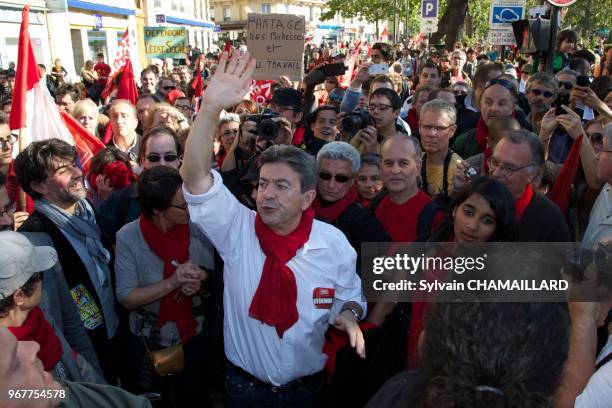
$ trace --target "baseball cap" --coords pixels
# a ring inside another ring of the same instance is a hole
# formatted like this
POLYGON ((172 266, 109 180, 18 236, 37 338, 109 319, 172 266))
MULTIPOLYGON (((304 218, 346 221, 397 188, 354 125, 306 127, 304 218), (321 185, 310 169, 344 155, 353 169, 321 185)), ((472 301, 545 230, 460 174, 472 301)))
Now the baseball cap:
POLYGON ((281 87, 276 90, 273 95, 271 100, 268 102, 277 104, 279 106, 288 106, 292 107, 297 110, 301 111, 303 107, 303 95, 298 91, 292 88, 285 87, 281 87))
POLYGON ((5 299, 26 283, 34 273, 44 271, 54 266, 57 262, 58 258, 56 250, 52 247, 48 246, 35 246, 23 235, 17 232, 9 231, 0 232, 0 242, 2 242, 2 251, 0 251, 0 300, 5 299))

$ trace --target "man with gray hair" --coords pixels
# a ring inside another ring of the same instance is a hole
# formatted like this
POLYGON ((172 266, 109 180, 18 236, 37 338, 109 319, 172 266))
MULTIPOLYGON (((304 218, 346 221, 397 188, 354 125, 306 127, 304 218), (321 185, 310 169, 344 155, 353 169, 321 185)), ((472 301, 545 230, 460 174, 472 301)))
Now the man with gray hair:
POLYGON ((344 235, 331 225, 315 220, 311 205, 315 198, 317 181, 314 158, 301 149, 286 145, 270 147, 259 156, 260 172, 256 200, 257 212, 249 210, 236 199, 224 184, 219 173, 211 169, 213 142, 221 110, 239 103, 251 86, 251 77, 256 64, 248 52, 242 54, 234 53, 231 60, 225 51, 221 56, 218 67, 202 97, 203 102, 187 140, 184 163, 180 170, 184 181, 183 191, 192 222, 204 231, 224 260, 224 343, 227 360, 225 398, 227 407, 259 407, 264 406, 317 407, 324 380, 324 369, 327 357, 323 352, 325 334, 330 324, 347 333, 351 344, 361 357, 365 357, 364 339, 357 323, 365 314, 366 304, 362 299, 361 281, 356 272, 356 254, 344 235))
POLYGON ((527 81, 525 89, 525 93, 530 109, 527 119, 534 130, 534 132, 539 134, 541 122, 543 117, 551 108, 557 96, 559 89, 558 83, 550 73, 544 72, 540 72, 531 76, 527 81))
POLYGON ((317 156, 316 160, 318 180, 317 185, 317 196, 313 204, 316 217, 324 220, 335 226, 343 232, 357 253, 359 258, 362 242, 387 242, 389 238, 383 227, 373 214, 362 206, 358 200, 358 195, 355 188, 355 177, 360 168, 360 156, 356 149, 346 142, 331 142, 322 147, 317 156))
POLYGON ((422 147, 424 152, 421 170, 421 177, 424 191, 433 196, 442 195, 447 196, 452 194, 453 188, 452 180, 457 164, 462 158, 449 148, 449 142, 457 127, 456 122, 457 115, 456 108, 451 104, 441 99, 434 99, 424 104, 421 110, 419 125, 419 133, 422 147))
MULTIPOLYGON (((563 214, 554 203, 533 188, 532 184, 544 166, 544 149, 538 136, 526 130, 517 130, 505 135, 496 145, 492 155, 487 159, 489 176, 501 182, 508 187, 514 198, 517 223, 516 228, 516 242, 570 242, 569 230, 563 214)), ((466 185, 469 181, 466 171, 468 169, 467 162, 458 163, 454 178, 455 191, 466 185)))

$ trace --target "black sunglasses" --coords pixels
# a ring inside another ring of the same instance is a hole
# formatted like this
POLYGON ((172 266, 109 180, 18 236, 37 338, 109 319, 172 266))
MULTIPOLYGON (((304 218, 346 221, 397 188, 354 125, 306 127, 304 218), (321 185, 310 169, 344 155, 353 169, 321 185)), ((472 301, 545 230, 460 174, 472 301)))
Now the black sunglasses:
POLYGON ((333 176, 330 174, 325 172, 321 172, 320 171, 319 176, 322 180, 328 181, 332 179, 332 176, 337 183, 345 183, 351 179, 351 177, 344 175, 335 175, 333 176))
POLYGON ((603 139, 603 133, 601 132, 594 132, 590 134, 589 137, 592 141, 598 143, 602 143, 603 139))
POLYGON ((504 79, 499 78, 495 78, 488 81, 485 86, 485 89, 490 87, 491 86, 495 85, 499 85, 509 90, 515 95, 517 91, 514 85, 511 81, 504 79))
POLYGON ((145 157, 150 162, 154 163, 158 162, 163 158, 165 162, 173 162, 177 160, 178 159, 178 155, 174 154, 156 155, 158 154, 151 154, 145 157))
POLYGON ((542 95, 547 98, 552 98, 550 97, 554 96, 554 93, 549 91, 543 91, 539 89, 531 89, 531 91, 530 91, 533 95, 538 96, 542 95))
POLYGON ((569 90, 573 89, 574 85, 572 82, 568 81, 560 81, 559 84, 559 86, 564 88, 568 90, 569 90))
POLYGON ((166 90, 173 90, 177 87, 173 86, 164 86, 163 89, 166 90))

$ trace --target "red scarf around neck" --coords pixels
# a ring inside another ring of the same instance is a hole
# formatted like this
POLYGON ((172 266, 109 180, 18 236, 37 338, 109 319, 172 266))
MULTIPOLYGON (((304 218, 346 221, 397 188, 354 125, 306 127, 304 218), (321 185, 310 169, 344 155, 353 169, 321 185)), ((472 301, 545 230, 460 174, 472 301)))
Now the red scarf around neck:
POLYGON ((515 201, 515 212, 517 220, 522 219, 527 207, 530 203, 532 199, 534 193, 530 183, 528 184, 523 193, 519 199, 515 201))
POLYGON ((292 327, 298 319, 297 300, 297 286, 294 273, 286 264, 295 256, 298 250, 308 241, 311 231, 314 218, 314 211, 311 207, 303 213, 299 226, 292 232, 284 236, 277 234, 266 225, 258 213, 255 222, 255 230, 261 249, 266 256, 261 277, 249 309, 249 315, 253 318, 276 328, 278 336, 282 338, 285 331, 292 327))
POLYGON ((580 161, 580 152, 583 141, 583 136, 581 135, 575 140, 571 149, 550 192, 549 197, 560 209, 563 214, 565 214, 568 204, 570 191, 575 179, 580 161))
POLYGON ((417 133, 419 128, 419 119, 415 108, 411 108, 408 112, 407 118, 407 122, 412 132, 417 133))
POLYGON ((481 115, 477 123, 476 132, 476 141, 484 153, 483 163, 484 167, 484 173, 488 174, 489 170, 488 163, 488 159, 492 154, 492 150, 488 144, 489 130, 481 115))
POLYGON ((9 331, 15 336, 18 341, 33 341, 39 344, 40 348, 37 354, 43 365, 45 371, 52 371, 60 360, 63 353, 62 345, 52 326, 47 321, 41 309, 37 306, 30 311, 26 319, 21 327, 8 327, 9 331))
POLYGON ((312 207, 315 211, 315 215, 329 222, 335 222, 342 214, 353 202, 357 201, 358 197, 355 187, 353 186, 343 198, 329 205, 325 206, 322 205, 319 194, 313 203, 312 207))
MULTIPOLYGON (((168 279, 174 274, 177 268, 172 264, 175 260, 179 265, 189 260, 190 230, 188 224, 179 224, 174 226, 165 234, 156 227, 150 219, 140 216, 139 225, 145 240, 150 249, 164 262, 163 279, 168 279)), ((183 344, 196 334, 197 323, 193 314, 193 304, 190 297, 179 294, 180 287, 164 296, 160 301, 159 311, 157 317, 157 324, 160 329, 168 321, 174 321, 177 327, 183 344)))

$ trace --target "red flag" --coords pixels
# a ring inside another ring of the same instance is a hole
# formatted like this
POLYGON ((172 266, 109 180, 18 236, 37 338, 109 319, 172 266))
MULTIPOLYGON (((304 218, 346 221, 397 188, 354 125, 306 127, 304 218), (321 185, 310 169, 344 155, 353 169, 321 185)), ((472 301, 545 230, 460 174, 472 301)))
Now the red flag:
POLYGON ((88 170, 91 159, 96 153, 106 147, 98 138, 91 134, 77 121, 71 116, 61 109, 60 114, 64 124, 74 139, 76 149, 79 156, 79 159, 83 168, 83 173, 86 174, 88 170))
POLYGON ((103 98, 109 97, 116 89, 118 85, 117 80, 117 76, 123 72, 127 64, 127 62, 130 58, 130 43, 129 28, 127 28, 120 43, 113 65, 111 73, 108 78, 106 86, 101 94, 103 98))
POLYGON ((202 81, 201 68, 198 64, 198 68, 194 74, 194 78, 192 82, 191 86, 194 90, 194 97, 201 97, 202 95, 202 88, 203 84, 202 81))
POLYGON ((26 92, 32 89, 40 80, 40 75, 28 32, 29 24, 29 6, 25 6, 22 12, 22 23, 20 29, 18 48, 18 57, 15 84, 13 90, 11 110, 9 121, 10 129, 20 129, 26 126, 26 92))
POLYGON ((127 57, 125 64, 126 64, 120 77, 116 97, 116 99, 124 99, 129 100, 135 107, 138 97, 138 90, 134 79, 134 75, 131 60, 127 57))
MULTIPOLYGON (((568 204, 570 191, 575 179, 580 159, 580 154, 581 144, 584 142, 581 134, 575 141, 562 167, 549 195, 549 197, 559 208, 565 214, 568 204)), ((589 143, 588 139, 585 143, 589 143)))
POLYGON ((389 38, 389 36, 387 26, 385 26, 378 39, 378 42, 387 42, 389 38))

